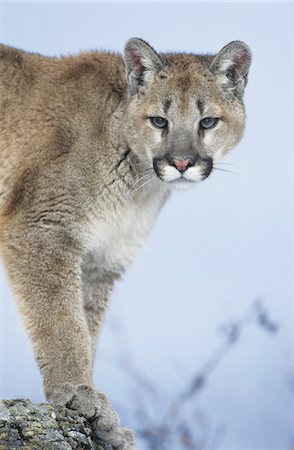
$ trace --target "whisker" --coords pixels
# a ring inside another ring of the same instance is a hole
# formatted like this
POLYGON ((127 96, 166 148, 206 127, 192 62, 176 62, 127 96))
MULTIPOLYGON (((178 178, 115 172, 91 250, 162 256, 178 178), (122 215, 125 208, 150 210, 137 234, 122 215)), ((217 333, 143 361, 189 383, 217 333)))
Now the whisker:
POLYGON ((150 176, 150 173, 146 173, 148 174, 144 174, 136 181, 135 182, 131 187, 130 189, 132 190, 134 187, 135 186, 141 181, 145 178, 150 176))
POLYGON ((215 164, 225 165, 236 166, 236 164, 232 163, 222 162, 218 162, 215 164))
POLYGON ((142 188, 149 183, 155 179, 156 179, 156 175, 153 176, 148 180, 144 183, 132 191, 134 191, 134 192, 142 188))
POLYGON ((237 172, 225 169, 216 167, 213 168, 216 170, 222 171, 230 173, 237 175, 239 175, 239 173, 237 173, 237 172))

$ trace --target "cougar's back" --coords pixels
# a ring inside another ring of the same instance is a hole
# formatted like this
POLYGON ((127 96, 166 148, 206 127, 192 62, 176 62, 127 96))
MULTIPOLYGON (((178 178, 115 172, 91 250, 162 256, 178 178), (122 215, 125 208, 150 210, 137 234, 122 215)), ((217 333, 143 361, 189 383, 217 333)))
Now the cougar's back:
POLYGON ((17 180, 30 164, 29 138, 31 132, 30 115, 26 113, 30 108, 30 104, 33 100, 34 94, 34 88, 37 82, 37 78, 36 63, 39 57, 35 55, 30 55, 16 49, 0 45, 0 217, 11 196, 17 180))

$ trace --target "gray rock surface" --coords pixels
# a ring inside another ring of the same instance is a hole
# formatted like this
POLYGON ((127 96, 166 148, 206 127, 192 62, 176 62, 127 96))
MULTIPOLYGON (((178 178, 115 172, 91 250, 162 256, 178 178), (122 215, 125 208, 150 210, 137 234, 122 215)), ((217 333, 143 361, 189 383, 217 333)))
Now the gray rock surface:
POLYGON ((95 442, 94 434, 89 421, 78 413, 65 407, 51 404, 33 404, 28 400, 18 399, 20 400, 8 400, 0 401, 0 450, 12 450, 16 449, 37 450, 42 449, 59 450, 84 449, 105 450, 95 442))

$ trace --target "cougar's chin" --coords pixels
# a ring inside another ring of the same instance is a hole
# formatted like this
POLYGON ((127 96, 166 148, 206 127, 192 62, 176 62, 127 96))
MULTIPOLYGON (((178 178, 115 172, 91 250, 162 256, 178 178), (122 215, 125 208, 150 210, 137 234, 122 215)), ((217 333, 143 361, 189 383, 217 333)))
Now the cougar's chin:
POLYGON ((184 178, 179 178, 179 179, 169 182, 168 183, 171 188, 178 191, 185 191, 189 189, 194 187, 198 182, 199 181, 191 181, 187 180, 184 178))

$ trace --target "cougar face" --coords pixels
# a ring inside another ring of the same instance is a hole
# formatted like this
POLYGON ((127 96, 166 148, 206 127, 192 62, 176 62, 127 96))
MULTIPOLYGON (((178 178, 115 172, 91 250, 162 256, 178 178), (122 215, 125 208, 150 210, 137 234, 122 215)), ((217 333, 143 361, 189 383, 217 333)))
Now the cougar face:
POLYGON ((127 112, 127 133, 129 146, 148 167, 152 167, 156 175, 161 181, 179 189, 188 187, 207 178, 211 173, 215 164, 240 141, 243 133, 245 116, 242 96, 250 62, 250 52, 246 44, 236 41, 227 46, 215 57, 183 54, 159 56, 151 47, 140 40, 133 39, 126 45, 125 58, 129 82, 129 100, 127 112))

